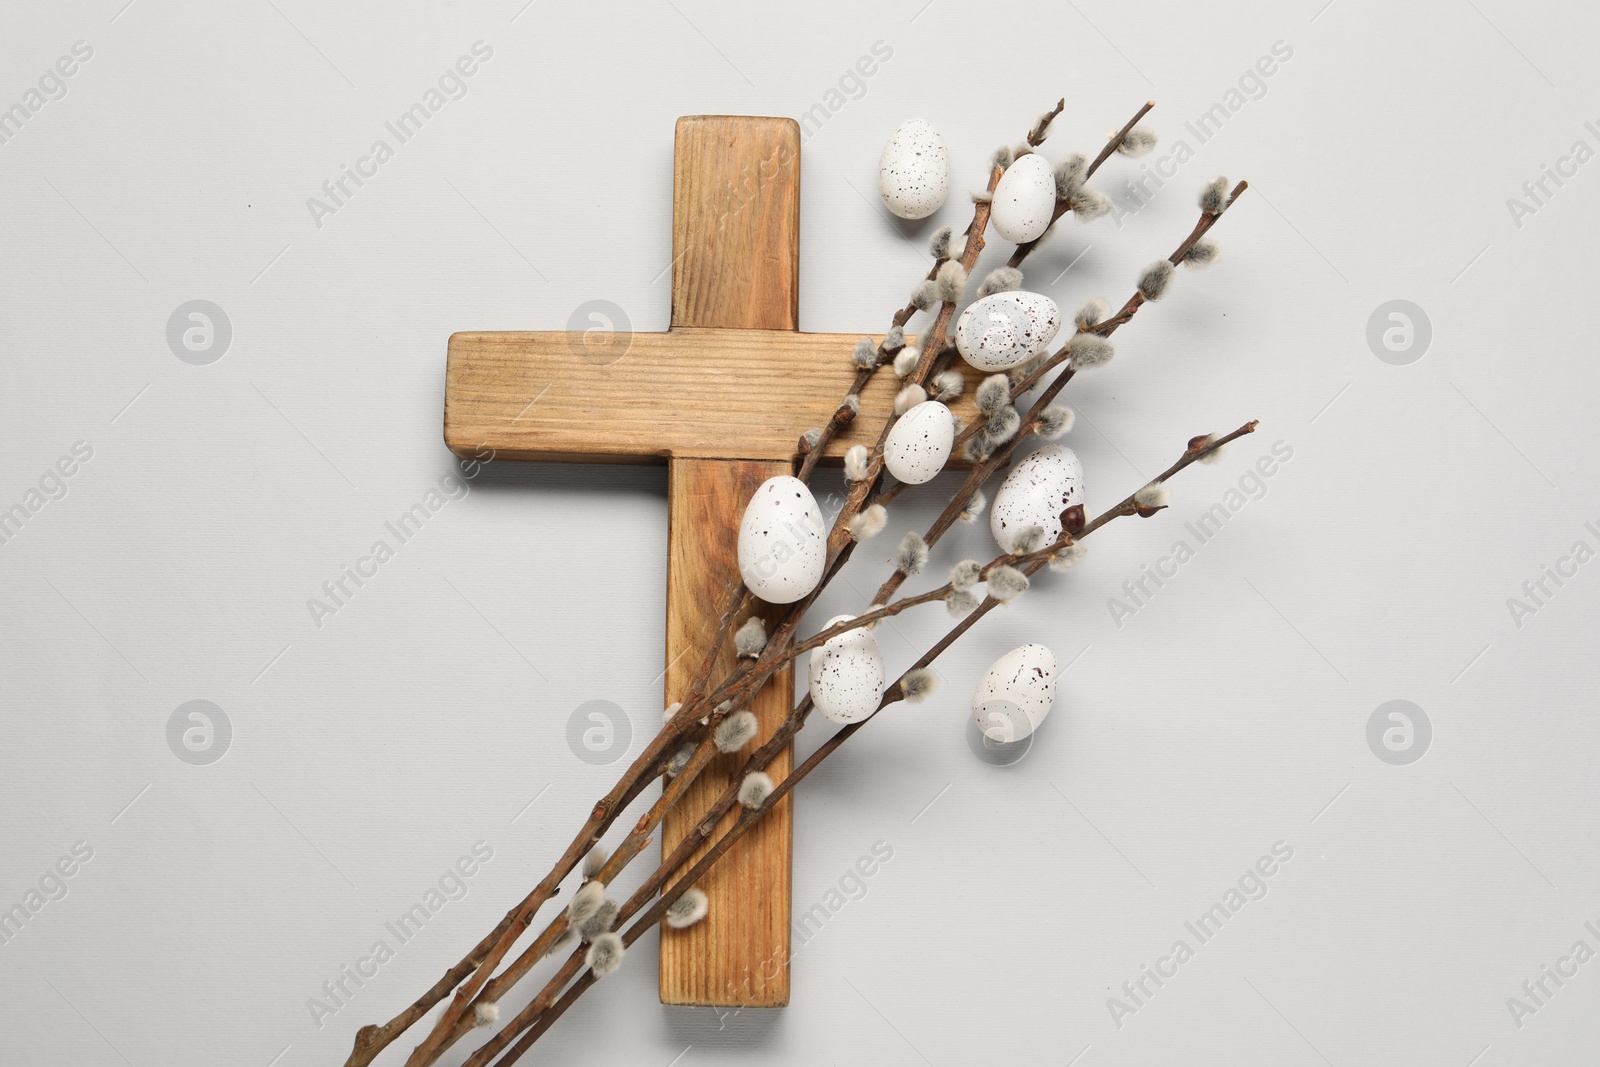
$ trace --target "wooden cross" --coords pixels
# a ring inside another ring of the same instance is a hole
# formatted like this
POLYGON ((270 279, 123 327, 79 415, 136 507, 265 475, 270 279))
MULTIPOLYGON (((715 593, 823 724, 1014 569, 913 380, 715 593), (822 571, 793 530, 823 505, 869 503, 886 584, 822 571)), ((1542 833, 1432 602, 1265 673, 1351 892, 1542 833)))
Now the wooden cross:
MULTIPOLYGON (((791 119, 695 115, 678 119, 675 139, 671 326, 665 333, 637 333, 596 351, 582 332, 457 333, 449 340, 444 439, 462 457, 542 461, 667 464, 669 512, 665 698, 674 701, 689 688, 737 570, 735 539, 745 505, 762 480, 793 472, 798 437, 829 419, 855 376, 849 355, 858 335, 798 333, 800 127, 791 119)), ((792 812, 788 798, 717 864, 701 884, 712 901, 708 919, 684 931, 662 930, 659 987, 663 1004, 781 1007, 789 997, 792 812)), ((689 832, 745 759, 738 754, 717 757, 662 823, 663 848, 669 850, 689 832)), ((830 445, 828 455, 838 457, 851 442, 876 440, 898 383, 886 370, 868 385, 856 431, 830 445)), ((762 723, 759 745, 786 715, 795 688, 791 669, 768 683, 751 707, 762 723)), ((792 752, 768 768, 777 781, 792 768, 792 752)), ((731 648, 723 653, 716 678, 734 665, 731 648)))

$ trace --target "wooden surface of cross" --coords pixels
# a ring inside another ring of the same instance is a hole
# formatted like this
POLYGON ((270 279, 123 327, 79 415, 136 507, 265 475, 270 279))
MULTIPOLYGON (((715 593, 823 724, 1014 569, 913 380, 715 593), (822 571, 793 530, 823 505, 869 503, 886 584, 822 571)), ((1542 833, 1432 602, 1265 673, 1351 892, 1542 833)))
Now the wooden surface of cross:
MULTIPOLYGON (((793 472, 799 435, 828 421, 854 379, 850 353, 858 336, 798 333, 800 135, 793 119, 692 115, 677 122, 674 163, 671 326, 665 333, 637 333, 596 346, 584 331, 459 333, 450 338, 445 406, 445 442, 459 456, 506 460, 667 464, 669 511, 665 700, 675 700, 688 689, 716 627, 730 581, 737 577, 736 538, 744 506, 762 480, 793 472)), ((662 929, 659 986, 662 1003, 687 1005, 782 1006, 789 997, 792 811, 789 797, 712 869, 701 885, 711 899, 708 919, 684 931, 662 929)), ((745 757, 718 756, 661 825, 662 845, 668 851, 693 827, 745 757)), ((876 441, 897 383, 888 371, 876 375, 863 396, 862 417, 845 440, 834 440, 828 453, 838 457, 850 443, 876 441)), ((772 678, 751 707, 763 724, 758 744, 783 720, 794 694, 791 669, 772 678)), ((768 768, 777 781, 791 769, 791 753, 768 768)), ((717 678, 733 666, 732 648, 721 651, 717 678)))

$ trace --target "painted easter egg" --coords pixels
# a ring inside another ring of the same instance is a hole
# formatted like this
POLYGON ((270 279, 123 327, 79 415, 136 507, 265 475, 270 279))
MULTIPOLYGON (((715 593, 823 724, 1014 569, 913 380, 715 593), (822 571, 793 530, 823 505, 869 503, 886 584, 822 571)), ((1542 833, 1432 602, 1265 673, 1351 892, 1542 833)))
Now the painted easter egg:
POLYGON ((1012 291, 989 295, 968 306, 958 318, 955 333, 958 351, 971 366, 987 372, 1006 370, 1024 363, 1045 349, 1060 329, 1061 319, 1057 304, 1047 296, 1023 291, 1012 291))
POLYGON ((1031 735, 1044 721, 1054 703, 1057 663, 1051 650, 1043 645, 1030 643, 1012 650, 995 661, 982 677, 974 694, 972 707, 978 728, 990 741, 1003 744, 1018 741, 1031 735))
POLYGON ((1035 240, 1041 236, 1051 223, 1056 200, 1056 186, 1051 163, 1041 155, 1034 153, 1017 158, 1006 170, 994 190, 991 211, 991 221, 997 231, 1004 239, 1019 244, 1035 240))
MULTIPOLYGON (((860 721, 877 709, 886 684, 884 659, 875 638, 867 627, 859 627, 835 636, 811 653, 809 667, 809 691, 816 708, 829 720, 842 724, 860 721)), ((854 618, 846 614, 830 619, 824 629, 854 618)))
POLYGON ((885 442, 885 466, 894 477, 907 484, 921 484, 930 480, 942 470, 951 450, 954 438, 954 418, 948 407, 937 401, 930 400, 912 407, 892 426, 885 442))
POLYGON ((880 161, 880 191, 886 206, 895 216, 910 220, 925 218, 942 206, 948 193, 950 174, 948 151, 940 134, 923 119, 913 119, 900 126, 889 139, 880 161))
POLYGON ((1028 455, 1006 477, 991 506, 991 530, 1002 551, 1013 552, 1015 534, 1035 524, 1044 528, 1047 545, 1058 539, 1063 529, 1059 514, 1068 507, 1084 504, 1084 477, 1082 463, 1072 449, 1051 443, 1028 455))
POLYGON ((767 480, 756 491, 745 510, 740 527, 737 550, 740 571, 747 588, 765 602, 777 604, 793 603, 809 594, 820 582, 825 564, 827 531, 820 508, 808 487, 798 479, 784 474, 767 480))

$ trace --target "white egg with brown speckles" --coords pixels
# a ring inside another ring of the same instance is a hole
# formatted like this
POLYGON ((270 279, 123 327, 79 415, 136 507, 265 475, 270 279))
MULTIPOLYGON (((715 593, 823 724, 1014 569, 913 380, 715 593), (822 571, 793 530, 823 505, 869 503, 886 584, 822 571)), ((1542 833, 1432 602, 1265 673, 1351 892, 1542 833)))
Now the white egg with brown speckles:
POLYGON ((948 407, 937 401, 927 401, 911 408, 894 423, 885 442, 885 466, 894 477, 905 484, 921 484, 930 480, 942 470, 950 454, 954 438, 954 418, 948 407))
POLYGON ((770 478, 759 486, 745 510, 740 527, 737 546, 738 563, 743 580, 752 593, 764 601, 775 604, 794 603, 809 594, 820 582, 825 564, 827 529, 817 502, 806 484, 794 477, 786 475, 770 478))
POLYGON ((889 139, 880 161, 880 190, 885 206, 896 216, 910 220, 922 219, 932 214, 944 203, 949 189, 950 172, 948 151, 940 134, 924 120, 913 119, 900 126, 889 139))
POLYGON ((1050 226, 1056 202, 1056 187, 1051 162, 1035 152, 1018 158, 1006 169, 993 193, 990 219, 998 233, 1006 240, 1019 244, 1037 240, 1050 226))
POLYGON ((1018 366, 1043 351, 1059 331, 1061 324, 1059 309, 1053 300, 1044 295, 1022 291, 1010 291, 987 296, 968 306, 958 318, 955 333, 958 351, 969 364, 978 369, 989 372, 1002 371, 1018 366))
POLYGON ((1031 453, 1009 473, 995 497, 991 510, 991 530, 1001 549, 1008 553, 1013 552, 1015 535, 1036 524, 1044 529, 1047 545, 1058 539, 1063 531, 1060 515, 1067 508, 1084 503, 1084 473, 1081 461, 1071 449, 1060 445, 1049 444, 1031 453))
POLYGON ((1012 650, 995 661, 981 679, 974 695, 972 707, 978 728, 990 741, 1004 744, 1024 739, 1038 729, 1052 708, 1055 698, 1057 662, 1053 652, 1044 645, 1030 643, 1012 650))
MULTIPOLYGON (((846 631, 828 640, 822 647, 811 652, 809 667, 809 693, 817 709, 829 720, 842 724, 857 722, 872 714, 878 707, 886 685, 886 674, 883 656, 871 631, 864 626, 846 631)), ((855 618, 847 614, 830 619, 824 629, 855 618)))

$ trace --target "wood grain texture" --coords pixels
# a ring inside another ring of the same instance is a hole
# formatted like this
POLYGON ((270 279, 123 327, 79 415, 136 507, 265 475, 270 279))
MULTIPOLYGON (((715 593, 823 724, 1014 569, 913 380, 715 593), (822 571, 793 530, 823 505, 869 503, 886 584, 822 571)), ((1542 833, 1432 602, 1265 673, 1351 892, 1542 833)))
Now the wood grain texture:
MULTIPOLYGON (((666 1004, 775 1007, 788 1003, 792 833, 791 798, 786 798, 712 868, 699 884, 710 897, 708 918, 685 931, 661 927, 659 998, 666 1004)), ((730 582, 737 578, 737 517, 765 478, 790 472, 789 463, 676 458, 669 466, 669 536, 666 700, 676 700, 689 689, 703 650, 712 638, 730 582)), ((664 851, 672 849, 689 832, 742 764, 747 751, 716 757, 660 826, 664 851)), ((795 691, 792 670, 786 669, 773 677, 751 706, 762 726, 752 748, 764 742, 786 715, 795 691)), ((792 750, 787 750, 768 769, 777 782, 792 768, 792 750)), ((720 653, 713 676, 722 677, 736 663, 730 646, 720 653)), ((762 604, 763 613, 774 618, 779 610, 762 604)), ((724 829, 736 816, 732 811, 723 820, 724 829)))
MULTIPOLYGON (((582 333, 548 332, 457 333, 449 339, 444 438, 456 455, 481 458, 488 447, 498 459, 625 463, 660 462, 673 456, 792 460, 800 433, 829 419, 855 377, 849 354, 859 335, 716 328, 675 328, 664 333, 634 333, 626 355, 606 367, 584 361, 582 333)), ((827 454, 838 458, 851 444, 875 442, 899 382, 891 372, 878 373, 862 395, 863 416, 855 427, 831 443, 827 454)), ((951 410, 972 419, 971 393, 982 376, 959 360, 970 387, 951 410)))
POLYGON ((677 327, 723 327, 791 331, 798 330, 799 270, 800 129, 795 120, 738 116, 688 116, 678 119, 675 140, 674 169, 672 326, 677 327))
MULTIPOLYGON (((792 120, 717 116, 683 117, 677 122, 674 164, 673 335, 685 341, 675 362, 690 369, 702 388, 715 381, 719 402, 736 383, 713 372, 703 354, 710 348, 728 349, 697 333, 739 331, 756 348, 789 340, 798 326, 799 185, 799 129, 792 120)), ((782 1006, 788 1001, 793 806, 787 800, 716 864, 701 884, 711 900, 708 918, 685 931, 661 928, 659 996, 667 1005, 782 1006)), ((765 478, 792 472, 786 453, 763 462, 673 455, 669 465, 667 700, 685 693, 716 629, 727 589, 737 574, 737 530, 747 503, 765 478)), ((743 762, 737 753, 715 758, 660 827, 664 853, 691 831, 743 762)), ((769 736, 786 715, 794 692, 792 670, 773 677, 751 706, 762 724, 757 743, 769 736)), ((755 416, 748 424, 714 420, 708 427, 722 457, 741 455, 742 435, 764 421, 755 416)), ((792 766, 792 748, 780 755, 768 772, 781 778, 792 766)), ((722 649, 713 675, 720 678, 735 664, 731 649, 722 649)), ((786 346, 770 349, 779 366, 795 362, 786 346)))
MULTIPOLYGON (((463 332, 450 337, 446 381, 444 439, 455 454, 475 459, 669 463, 669 536, 666 700, 680 700, 716 627, 728 584, 737 577, 736 531, 747 502, 764 478, 791 472, 800 434, 829 420, 856 375, 849 356, 858 336, 798 333, 800 131, 792 120, 699 115, 678 120, 675 152, 672 324, 666 333, 558 332, 463 332)), ((775 1006, 787 1003, 792 821, 787 799, 701 883, 712 899, 709 918, 687 931, 661 930, 660 997, 668 1004, 775 1006)), ((718 757, 661 825, 663 845, 669 850, 690 830, 739 764, 739 757, 718 757)), ((852 443, 876 441, 899 382, 885 371, 865 390, 859 423, 828 447, 835 462, 852 443)), ((754 707, 766 738, 786 713, 793 695, 793 673, 784 670, 766 686, 754 707)), ((972 419, 971 393, 980 375, 962 365, 970 386, 956 413, 972 419)), ((793 752, 786 752, 771 768, 775 778, 789 772, 793 752)), ((731 652, 718 664, 718 676, 732 665, 731 652)))

